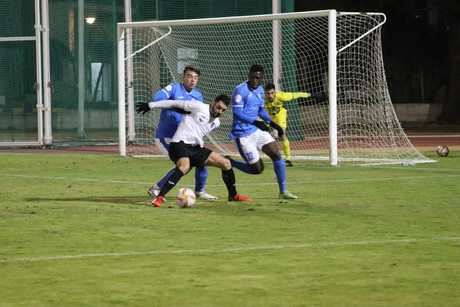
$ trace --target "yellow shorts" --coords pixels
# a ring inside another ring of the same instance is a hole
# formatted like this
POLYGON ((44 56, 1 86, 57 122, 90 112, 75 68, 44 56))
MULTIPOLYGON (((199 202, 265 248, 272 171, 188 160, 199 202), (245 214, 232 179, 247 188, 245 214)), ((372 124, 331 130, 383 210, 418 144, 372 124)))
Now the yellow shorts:
POLYGON ((283 108, 275 115, 271 115, 271 117, 273 121, 284 129, 288 128, 287 127, 287 110, 283 108))

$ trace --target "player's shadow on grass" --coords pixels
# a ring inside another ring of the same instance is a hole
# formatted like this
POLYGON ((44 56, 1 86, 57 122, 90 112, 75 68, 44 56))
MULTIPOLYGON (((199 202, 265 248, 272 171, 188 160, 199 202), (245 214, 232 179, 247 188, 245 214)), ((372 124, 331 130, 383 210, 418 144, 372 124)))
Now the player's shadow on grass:
POLYGON ((67 202, 89 202, 102 203, 113 204, 136 205, 150 205, 150 201, 147 197, 139 196, 89 196, 85 197, 66 197, 58 198, 60 197, 52 198, 41 197, 27 198, 24 199, 28 202, 46 202, 50 201, 67 202))

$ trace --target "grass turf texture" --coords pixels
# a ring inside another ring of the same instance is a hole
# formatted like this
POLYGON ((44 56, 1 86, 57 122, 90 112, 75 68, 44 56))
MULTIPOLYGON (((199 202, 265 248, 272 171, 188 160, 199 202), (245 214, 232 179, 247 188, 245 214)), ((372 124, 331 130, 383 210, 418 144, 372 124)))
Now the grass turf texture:
MULTIPOLYGON (((251 176, 236 172, 239 191, 255 198, 251 204, 228 203, 219 170, 210 168, 207 191, 221 198, 217 203, 198 200, 194 209, 149 207, 145 189, 172 165, 166 160, 122 158, 110 155, 44 154, 0 154, 0 306, 338 306, 458 306, 460 301, 460 188, 460 154, 452 151, 448 158, 440 158, 438 163, 410 167, 392 166, 371 167, 347 166, 334 167, 310 162, 297 162, 288 171, 288 188, 300 199, 280 204, 272 166, 269 162, 263 175, 251 176)), ((193 186, 193 174, 188 174, 178 186, 193 186)), ((169 204, 174 202, 176 187, 167 197, 169 204)))

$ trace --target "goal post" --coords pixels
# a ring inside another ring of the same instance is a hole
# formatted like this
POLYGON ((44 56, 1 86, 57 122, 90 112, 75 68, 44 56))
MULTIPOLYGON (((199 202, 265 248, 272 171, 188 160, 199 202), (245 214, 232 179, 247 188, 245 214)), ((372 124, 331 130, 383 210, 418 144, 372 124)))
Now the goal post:
POLYGON ((336 30, 337 18, 336 10, 330 10, 328 17, 328 87, 329 111, 329 161, 332 166, 336 166, 338 164, 337 133, 337 80, 336 76, 337 72, 337 51, 336 47, 337 43, 337 34, 336 30))
POLYGON ((127 143, 126 136, 126 108, 131 102, 126 100, 125 89, 126 78, 125 73, 125 39, 127 30, 118 27, 117 30, 117 58, 118 92, 118 127, 119 147, 119 151, 120 155, 125 156, 127 155, 126 144, 127 143))
MULTIPOLYGON (((318 11, 202 19, 127 22, 118 24, 119 143, 121 155, 155 155, 164 154, 154 141, 154 131, 159 119, 159 111, 152 111, 144 115, 135 114, 134 105, 138 102, 150 101, 153 93, 173 82, 181 82, 183 68, 190 64, 196 65, 202 72, 198 85, 208 104, 217 95, 223 93, 230 95, 235 87, 246 79, 249 68, 252 64, 262 64, 265 69, 265 80, 277 84, 277 90, 292 92, 326 93, 326 101, 320 101, 310 98, 286 103, 288 114, 287 136, 290 140, 293 159, 327 160, 332 166, 342 162, 381 163, 418 163, 431 161, 418 152, 408 139, 398 120, 391 101, 386 81, 382 54, 381 29, 387 18, 381 13, 353 13, 324 10, 318 11)), ((228 136, 232 123, 232 113, 228 110, 221 119, 221 127, 211 134, 206 142, 211 148, 226 154, 238 154, 236 147, 228 136)))

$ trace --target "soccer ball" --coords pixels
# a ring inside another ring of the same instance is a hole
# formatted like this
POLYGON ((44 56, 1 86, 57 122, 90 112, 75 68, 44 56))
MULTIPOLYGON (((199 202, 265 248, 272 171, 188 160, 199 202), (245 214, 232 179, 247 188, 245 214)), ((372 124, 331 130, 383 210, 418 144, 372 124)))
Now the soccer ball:
POLYGON ((196 201, 196 197, 195 193, 192 189, 188 188, 180 188, 178 192, 176 199, 176 202, 179 207, 184 208, 189 208, 193 207, 196 201))
POLYGON ((439 155, 437 156, 443 157, 447 157, 450 151, 447 145, 441 145, 443 146, 438 146, 436 150, 436 153, 439 155))

